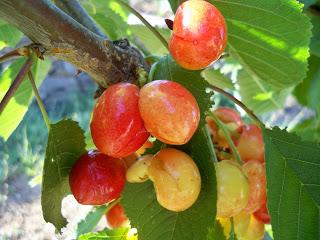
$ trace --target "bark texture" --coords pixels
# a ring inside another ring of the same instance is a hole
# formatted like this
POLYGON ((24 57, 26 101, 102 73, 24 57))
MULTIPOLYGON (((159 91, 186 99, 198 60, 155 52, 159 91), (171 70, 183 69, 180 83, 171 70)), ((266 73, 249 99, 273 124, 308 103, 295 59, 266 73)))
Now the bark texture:
POLYGON ((45 54, 59 58, 69 62, 73 64, 81 70, 91 75, 100 86, 105 87, 112 83, 127 81, 130 82, 135 82, 141 69, 148 71, 148 66, 139 51, 130 45, 127 40, 113 42, 105 38, 94 33, 61 10, 53 3, 49 0, 0 0, 0 18, 2 18, 19 29, 35 43, 42 45, 45 50, 45 54))

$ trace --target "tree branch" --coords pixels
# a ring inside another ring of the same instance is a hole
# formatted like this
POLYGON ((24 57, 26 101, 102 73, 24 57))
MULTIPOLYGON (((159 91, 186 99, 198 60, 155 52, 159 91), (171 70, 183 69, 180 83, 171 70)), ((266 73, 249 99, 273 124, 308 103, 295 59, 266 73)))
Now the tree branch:
POLYGON ((107 37, 100 29, 79 2, 78 0, 54 0, 55 4, 61 9, 71 16, 72 17, 78 22, 93 32, 107 39, 107 37))
POLYGON ((10 87, 3 98, 0 103, 0 115, 9 102, 11 98, 14 94, 22 82, 29 71, 31 67, 33 62, 32 58, 29 58, 22 67, 20 71, 12 83, 10 87))
POLYGON ((149 68, 139 51, 127 44, 116 44, 90 31, 65 13, 49 0, 0 0, 0 17, 14 25, 30 38, 34 42, 42 45, 46 51, 46 55, 50 55, 69 62, 75 65, 81 70, 90 74, 100 86, 106 87, 111 83, 121 82, 125 81, 132 82, 136 82, 139 72, 143 69, 149 72, 149 68))

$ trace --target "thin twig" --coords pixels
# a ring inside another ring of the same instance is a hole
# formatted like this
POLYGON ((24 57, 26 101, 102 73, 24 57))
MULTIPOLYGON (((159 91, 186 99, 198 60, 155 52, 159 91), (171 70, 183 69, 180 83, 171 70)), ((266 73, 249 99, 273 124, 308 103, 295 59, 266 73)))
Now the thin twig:
POLYGON ((2 63, 8 61, 17 57, 25 56, 29 56, 30 54, 30 49, 27 47, 21 47, 23 48, 14 49, 14 50, 7 53, 2 56, 0 56, 0 63, 2 63))
POLYGON ((231 94, 227 92, 220 88, 210 84, 210 88, 215 91, 220 93, 228 98, 242 108, 257 124, 262 126, 264 125, 260 120, 253 112, 252 110, 251 110, 244 104, 239 100, 236 98, 231 94))
POLYGON ((117 0, 117 2, 126 8, 142 21, 143 24, 147 26, 152 33, 159 39, 164 46, 165 48, 169 50, 168 45, 168 43, 166 39, 162 36, 158 30, 154 27, 138 12, 129 5, 123 1, 121 0, 117 0))
POLYGON ((29 79, 32 86, 33 91, 37 102, 41 112, 47 128, 49 132, 50 128, 50 124, 51 125, 48 114, 47 113, 44 105, 39 94, 35 81, 33 77, 33 75, 31 71, 29 71, 28 74, 29 79))
POLYGON ((215 151, 214 146, 212 142, 212 140, 207 126, 205 124, 204 128, 206 129, 204 129, 206 137, 207 137, 207 141, 209 145, 209 149, 211 153, 213 156, 213 162, 216 163, 218 162, 218 159, 215 151))
POLYGON ((55 0, 56 5, 68 14, 78 22, 87 28, 91 31, 107 39, 107 37, 96 24, 95 22, 79 2, 78 0, 55 0))
POLYGON ((18 88, 29 71, 31 67, 33 62, 32 58, 29 58, 24 64, 21 69, 20 71, 14 80, 3 98, 0 103, 0 113, 1 115, 3 111, 14 94, 18 88))
POLYGON ((230 146, 234 157, 240 165, 242 165, 242 161, 239 153, 235 145, 234 144, 232 139, 229 133, 229 132, 225 126, 219 119, 219 118, 212 113, 213 112, 208 111, 207 113, 206 111, 206 115, 213 119, 221 130, 222 130, 230 146))

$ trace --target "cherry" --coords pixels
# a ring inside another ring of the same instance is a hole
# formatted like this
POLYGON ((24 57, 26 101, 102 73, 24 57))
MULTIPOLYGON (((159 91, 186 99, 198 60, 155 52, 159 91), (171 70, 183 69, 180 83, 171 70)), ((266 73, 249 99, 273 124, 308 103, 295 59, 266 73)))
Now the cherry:
POLYGON ((256 161, 249 161, 242 166, 243 171, 244 171, 248 178, 250 190, 249 198, 248 203, 244 210, 248 213, 252 213, 256 211, 265 203, 267 198, 266 193, 266 175, 265 168, 264 164, 261 163, 256 161))
MULTIPOLYGON (((264 232, 264 224, 253 217, 253 215, 245 213, 246 212, 241 212, 241 213, 233 217, 234 225, 234 230, 238 240, 260 240, 263 238, 264 232)), ((224 234, 227 240, 228 239, 229 239, 231 228, 231 223, 230 218, 218 218, 218 220, 223 228, 224 234)))
POLYGON ((169 41, 169 45, 170 53, 178 64, 187 69, 193 70, 202 69, 208 66, 209 64, 218 59, 225 49, 227 41, 227 27, 224 18, 218 9, 207 1, 199 0, 190 0, 182 3, 177 10, 175 16, 173 28, 173 33, 169 41))
POLYGON ((149 154, 141 157, 133 164, 131 166, 127 171, 126 174, 126 178, 128 182, 133 183, 138 183, 147 181, 149 179, 148 172, 148 168, 153 157, 154 156, 149 154))
POLYGON ((260 209, 253 214, 256 219, 266 224, 270 224, 270 216, 268 212, 267 205, 266 207, 266 202, 265 202, 260 209))
POLYGON ((179 145, 187 143, 191 138, 197 129, 200 117, 198 104, 193 96, 189 91, 179 84, 175 82, 164 80, 157 80, 147 84, 141 89, 140 93, 139 106, 140 112, 146 128, 154 137, 165 143, 179 145))
POLYGON ((231 217, 236 215, 240 213, 246 206, 248 202, 249 196, 249 186, 248 181, 246 177, 242 171, 240 165, 233 161, 228 160, 224 160, 215 164, 216 171, 217 185, 217 195, 218 193, 217 202, 217 217, 231 217))
POLYGON ((145 143, 149 136, 149 134, 146 130, 140 116, 138 104, 139 98, 139 88, 133 84, 125 83, 119 83, 109 87, 99 98, 93 110, 93 115, 90 127, 93 140, 97 148, 102 152, 110 156, 117 158, 125 157, 131 154, 140 148, 145 143))
POLYGON ((182 151, 171 148, 167 148, 159 151, 152 159, 148 168, 149 178, 153 181, 158 202, 163 207, 169 210, 177 212, 184 211, 193 205, 197 199, 199 195, 201 187, 201 177, 197 166, 191 157, 182 151))
MULTIPOLYGON (((234 142, 237 142, 237 136, 240 132, 241 131, 241 127, 243 124, 240 114, 233 109, 231 108, 225 107, 221 107, 211 112, 214 114, 226 125, 226 127, 230 129, 231 136, 234 142), (237 135, 232 134, 232 133, 236 133, 237 135)), ((224 148, 228 148, 229 144, 222 130, 218 128, 214 120, 209 117, 206 118, 207 125, 209 130, 213 136, 213 141, 217 143, 220 146, 224 148)))
POLYGON ((252 124, 250 125, 246 125, 242 127, 242 132, 240 138, 238 139, 237 148, 241 157, 242 161, 246 162, 252 160, 258 161, 262 163, 264 162, 264 145, 262 132, 260 128, 256 125, 252 124))
POLYGON ((125 184, 125 168, 119 159, 116 159, 103 154, 98 151, 94 150, 83 154, 72 168, 69 177, 69 182, 72 194, 80 204, 91 205, 101 205, 110 202, 111 200, 119 198, 125 184))
POLYGON ((129 220, 125 213, 124 209, 121 204, 118 203, 110 209, 106 215, 106 220, 109 227, 110 228, 112 229, 121 227, 125 227, 129 225, 129 220))

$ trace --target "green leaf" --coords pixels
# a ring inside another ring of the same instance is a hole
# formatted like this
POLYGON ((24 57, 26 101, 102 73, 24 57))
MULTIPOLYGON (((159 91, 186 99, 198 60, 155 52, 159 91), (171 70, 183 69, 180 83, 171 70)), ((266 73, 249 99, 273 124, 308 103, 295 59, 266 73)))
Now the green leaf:
MULTIPOLYGON (((131 30, 133 37, 132 35, 131 40, 135 36, 139 39, 147 50, 153 54, 157 54, 161 55, 169 53, 168 52, 168 51, 163 45, 159 39, 153 34, 151 32, 146 26, 142 25, 129 25, 129 29, 131 30)), ((161 35, 165 37, 165 39, 169 39, 170 35, 170 30, 161 28, 156 28, 161 34, 161 35)))
MULTIPOLYGON (((7 140, 22 120, 24 116, 33 97, 32 87, 28 78, 26 77, 23 81, 18 89, 11 99, 6 107, 0 116, 0 136, 7 140)), ((2 99, 9 88, 11 84, 16 77, 24 63, 25 59, 19 59, 13 63, 5 70, 0 74, 0 99, 2 99)), ((32 65, 32 70, 37 86, 40 86, 42 82, 49 71, 51 64, 50 60, 41 61, 43 60, 38 60, 32 65)))
POLYGON ((204 112, 210 108, 210 96, 205 91, 208 84, 201 76, 199 71, 187 71, 178 66, 169 56, 163 58, 157 63, 154 75, 154 80, 159 79, 164 79, 176 81, 185 87, 194 95, 198 102, 202 114, 199 128, 189 143, 179 147, 192 157, 198 166, 201 175, 202 185, 200 196, 194 205, 190 208, 182 212, 172 212, 165 209, 158 204, 152 182, 148 182, 139 184, 127 184, 123 193, 121 201, 131 222, 132 227, 138 228, 139 240, 177 240, 206 239, 208 234, 209 228, 213 229, 215 225, 216 205, 216 181, 213 160, 213 151, 211 143, 204 126, 205 120, 204 112))
POLYGON ((12 26, 4 22, 0 22, 0 49, 4 48, 5 47, 15 47, 17 43, 18 43, 22 36, 22 34, 19 30, 12 26))
POLYGON ((122 9, 116 1, 110 0, 111 1, 94 0, 92 1, 85 1, 82 3, 88 12, 93 18, 102 28, 107 35, 111 40, 116 40, 125 36, 129 34, 128 26, 126 22, 126 11, 122 9))
POLYGON ((242 65, 244 69, 258 86, 263 86, 267 83, 272 86, 283 89, 297 84, 303 80, 306 74, 307 69, 308 47, 310 42, 311 32, 311 25, 309 19, 302 12, 302 5, 293 0, 287 0, 283 1, 275 0, 262 1, 250 0, 208 0, 212 3, 221 11, 224 16, 228 26, 228 49, 231 55, 242 65))
POLYGON ((261 114, 269 111, 279 109, 283 107, 284 102, 289 94, 290 94, 293 88, 287 88, 283 90, 274 90, 269 84, 259 85, 252 78, 245 70, 241 70, 238 74, 237 82, 239 85, 239 91, 241 98, 242 102, 245 104, 257 114, 261 114))
POLYGON ((306 79, 300 84, 295 88, 294 93, 296 97, 299 102, 300 103, 308 107, 315 109, 319 107, 320 91, 320 57, 319 57, 312 55, 309 59, 309 70, 306 79))
POLYGON ((320 144, 320 120, 316 117, 313 118, 308 120, 306 120, 304 121, 295 126, 291 131, 299 135, 303 140, 307 141, 311 141, 316 142, 319 144, 320 144))
POLYGON ((119 228, 112 230, 106 229, 102 231, 94 233, 90 233, 82 235, 77 239, 80 240, 99 240, 103 239, 118 240, 126 240, 128 239, 127 234, 128 236, 129 229, 127 228, 119 228))
POLYGON ((313 36, 311 40, 310 49, 311 49, 311 53, 319 57, 320 57, 320 16, 318 15, 313 14, 309 14, 310 20, 311 18, 311 22, 313 25, 313 30, 312 28, 313 36))
POLYGON ((210 229, 209 232, 207 240, 226 240, 226 237, 225 237, 223 228, 218 220, 217 222, 216 220, 215 227, 214 229, 210 229))
POLYGON ((61 201, 70 192, 69 181, 69 171, 81 155, 85 153, 84 131, 79 127, 78 123, 71 120, 63 120, 55 124, 52 124, 49 134, 43 171, 43 178, 41 200, 43 215, 45 221, 53 224, 59 232, 67 224, 66 220, 61 213, 61 201))
POLYGON ((235 90, 234 86, 231 79, 225 75, 222 74, 219 69, 215 69, 210 68, 206 69, 202 72, 202 75, 205 79, 207 81, 211 84, 220 88, 224 89, 235 90))
POLYGON ((107 205, 103 205, 101 206, 93 207, 92 209, 83 220, 80 221, 77 226, 77 237, 78 237, 83 234, 90 232, 96 227, 100 220, 106 213, 108 209, 108 207, 107 205))
POLYGON ((275 240, 289 239, 292 240, 309 240, 320 239, 320 213, 319 209, 320 205, 320 145, 309 142, 304 142, 294 134, 290 134, 283 130, 275 128, 273 130, 263 129, 265 148, 265 152, 267 179, 268 209, 271 216, 271 223, 275 240))

